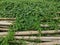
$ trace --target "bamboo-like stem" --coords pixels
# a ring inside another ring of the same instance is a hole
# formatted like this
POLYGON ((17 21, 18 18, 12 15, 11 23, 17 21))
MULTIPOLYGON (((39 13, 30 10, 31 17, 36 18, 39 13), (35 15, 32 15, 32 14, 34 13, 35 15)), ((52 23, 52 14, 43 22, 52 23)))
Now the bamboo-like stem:
MULTIPOLYGON (((44 41, 50 41, 48 42, 55 41, 59 41, 60 39, 60 37, 42 37, 30 36, 15 36, 14 38, 17 40, 23 39, 24 40, 29 40, 33 41, 37 40, 44 41)), ((1 37, 6 37, 4 36, 0 36, 1 37)))
POLYGON ((8 28, 9 26, 0 25, 0 28, 8 28))
POLYGON ((60 40, 60 37, 42 37, 30 36, 16 36, 13 38, 20 40, 18 39, 30 40, 36 40, 47 41, 51 41, 60 40))
POLYGON ((6 28, 0 28, 0 31, 8 31, 10 29, 6 28))
POLYGON ((10 21, 0 21, 0 25, 12 25, 12 22, 10 21))
POLYGON ((59 14, 60 14, 60 12, 55 12, 59 14))
MULTIPOLYGON (((6 26, 13 25, 12 22, 4 21, 1 22, 0 20, 0 28, 2 26, 6 26)), ((49 27, 49 25, 47 24, 40 24, 41 27, 49 27)), ((59 24, 58 26, 60 26, 59 24)))
POLYGON ((52 18, 55 19, 60 19, 60 17, 54 17, 56 18, 52 18))
MULTIPOLYGON (((16 32, 15 34, 16 36, 21 35, 30 35, 39 34, 39 32, 37 31, 22 31, 20 32, 16 32)), ((8 32, 0 32, 0 36, 8 35, 8 32)))
MULTIPOLYGON (((4 25, 5 26, 14 25, 12 23, 14 22, 10 21, 12 22, 6 21, 0 21, 0 26, 4 25)), ((41 27, 49 27, 49 25, 47 24, 40 24, 41 27)), ((60 24, 58 25, 59 27, 60 25, 60 24)))
MULTIPOLYGON (((26 45, 54 45, 59 44, 60 45, 60 41, 55 41, 49 42, 39 43, 31 42, 25 41, 26 45)), ((18 40, 18 42, 19 42, 19 41, 18 40)), ((16 43, 16 42, 15 41, 15 43, 16 43)))
POLYGON ((54 45, 59 44, 60 45, 60 41, 56 41, 52 42, 48 42, 42 43, 38 43, 26 42, 26 45, 54 45))
MULTIPOLYGON (((12 23, 8 22, 0 22, 0 26, 4 25, 5 26, 14 25, 12 23)), ((49 25, 47 24, 40 24, 41 27, 49 27, 49 25)), ((59 24, 58 26, 60 26, 59 24)))
MULTIPOLYGON (((26 36, 24 35, 29 35, 40 34, 38 31, 22 31, 18 32, 15 32, 15 33, 16 36, 21 35, 19 36, 23 35, 26 36)), ((55 31, 57 30, 48 30, 46 31, 41 31, 41 34, 49 34, 60 33, 60 30, 55 31)), ((7 35, 7 32, 0 32, 0 36, 7 35)), ((7 29, 5 29, 5 30, 9 30, 7 29)), ((4 30, 4 29, 3 29, 3 30, 4 30)))
MULTIPOLYGON (((59 44, 60 45, 60 40, 58 41, 54 41, 50 42, 38 43, 33 42, 23 41, 27 44, 25 45, 54 45, 59 44)), ((21 43, 18 41, 13 42, 15 41, 13 41, 9 41, 12 43, 21 43)))
MULTIPOLYGON (((40 24, 41 27, 51 27, 47 24, 40 24)), ((59 27, 60 25, 60 24, 58 25, 59 27)))
MULTIPOLYGON (((0 18, 0 20, 16 20, 16 18, 0 18)), ((54 17, 56 18, 52 18, 54 19, 58 19, 60 17, 54 17)), ((60 13, 60 12, 56 12, 59 13, 60 13)))
POLYGON ((17 18, 0 18, 0 20, 15 20, 17 18))
POLYGON ((60 45, 60 39, 59 41, 55 41, 49 42, 40 43, 40 45, 60 45))

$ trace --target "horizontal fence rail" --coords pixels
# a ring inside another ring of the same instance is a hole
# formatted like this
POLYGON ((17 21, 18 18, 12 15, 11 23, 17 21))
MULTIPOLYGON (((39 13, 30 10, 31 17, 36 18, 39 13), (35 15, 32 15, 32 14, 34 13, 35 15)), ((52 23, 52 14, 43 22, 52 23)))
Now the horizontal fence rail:
POLYGON ((15 20, 17 18, 0 18, 0 22, 2 20, 15 20))
MULTIPOLYGON (((59 41, 55 41, 49 42, 39 43, 31 42, 25 41, 25 44, 28 45, 56 45, 56 44, 60 45, 60 39, 59 41)), ((18 40, 16 41, 8 41, 11 43, 20 43, 18 40)))
MULTIPOLYGON (((5 26, 6 24, 6 26, 10 25, 14 25, 12 23, 15 21, 0 21, 0 26, 5 26)), ((49 27, 49 25, 47 24, 40 24, 41 27, 49 27)), ((60 26, 60 24, 57 25, 60 26)))
MULTIPOLYGON (((60 40, 58 41, 46 42, 38 43, 26 41, 25 42, 26 45, 56 45, 56 44, 60 45, 60 40)), ((8 41, 11 43, 19 43, 21 42, 17 40, 15 41, 8 41)))
MULTIPOLYGON (((46 42, 48 41, 48 42, 51 42, 51 41, 59 41, 60 40, 60 37, 36 37, 36 36, 16 36, 14 37, 16 40, 21 40, 22 39, 22 40, 28 40, 28 41, 36 41, 36 40, 39 40, 39 41, 46 41, 46 42)), ((6 37, 6 36, 2 36, 2 37, 6 37)), ((1 37, 1 36, 0 36, 1 37)))
MULTIPOLYGON (((41 31, 41 33, 37 31, 21 31, 17 32, 19 31, 15 32, 15 35, 22 35, 20 36, 25 35, 29 35, 40 34, 51 34, 56 33, 60 33, 60 30, 55 31, 57 30, 50 30, 46 31, 41 31)), ((7 35, 9 33, 7 32, 0 32, 0 36, 7 35)), ((6 30, 7 30, 7 29, 6 28, 6 30)))
POLYGON ((0 26, 3 25, 12 25, 12 21, 0 21, 0 26))

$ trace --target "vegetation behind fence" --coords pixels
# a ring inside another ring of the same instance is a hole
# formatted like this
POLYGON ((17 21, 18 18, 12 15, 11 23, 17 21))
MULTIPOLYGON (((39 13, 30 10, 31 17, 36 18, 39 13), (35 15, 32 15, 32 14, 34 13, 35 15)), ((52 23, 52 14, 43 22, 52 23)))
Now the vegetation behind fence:
MULTIPOLYGON (((44 35, 40 32, 43 30, 45 31, 46 30, 59 30, 60 28, 59 24, 60 22, 60 17, 59 19, 60 15, 60 14, 57 13, 60 11, 60 1, 58 0, 28 0, 30 1, 26 0, 22 0, 24 1, 18 0, 1 0, 0 3, 0 18, 15 18, 14 22, 11 24, 14 24, 9 26, 8 36, 5 37, 7 38, 4 38, 0 44, 3 45, 11 45, 8 43, 10 40, 14 40, 14 37, 15 31, 25 31, 29 30, 27 31, 34 30, 32 31, 37 31, 41 34, 36 35, 38 36, 42 36, 44 35)), ((22 41, 24 40, 19 40, 22 41)), ((37 41, 37 40, 36 39, 36 41, 37 41)))

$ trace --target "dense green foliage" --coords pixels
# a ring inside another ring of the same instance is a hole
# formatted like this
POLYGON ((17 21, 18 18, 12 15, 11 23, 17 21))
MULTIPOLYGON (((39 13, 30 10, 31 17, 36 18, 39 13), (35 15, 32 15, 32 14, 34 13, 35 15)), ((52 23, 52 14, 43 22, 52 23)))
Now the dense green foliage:
MULTIPOLYGON (((40 26, 36 27, 38 24, 38 23, 42 24, 40 23, 50 24, 48 25, 52 24, 52 26, 55 26, 54 24, 60 23, 60 21, 58 20, 52 20, 52 18, 57 17, 58 17, 60 16, 55 13, 58 11, 60 11, 60 7, 59 9, 60 5, 60 1, 58 4, 57 2, 59 1, 39 1, 35 2, 31 1, 27 1, 23 2, 25 1, 20 1, 20 3, 18 2, 19 3, 15 2, 10 1, 12 2, 8 1, 10 2, 7 1, 5 1, 1 3, 0 6, 1 6, 0 9, 0 17, 7 17, 11 18, 16 17, 16 21, 18 30, 24 30, 33 29, 37 30, 39 27, 40 26), (45 19, 44 23, 42 20, 41 22, 41 19, 45 19), (47 20, 46 21, 46 19, 47 19, 47 20)), ((56 27, 52 27, 54 28, 56 27)), ((43 28, 42 27, 42 29, 43 29, 43 28)), ((47 29, 48 29, 48 28, 47 27, 47 29)))
MULTIPOLYGON (((13 0, 12 1, 10 0, 8 1, 8 0, 4 1, 1 0, 0 2, 2 3, 0 3, 0 17, 6 17, 6 18, 16 18, 16 20, 15 20, 15 24, 14 24, 13 29, 10 30, 13 30, 14 28, 16 28, 16 30, 22 31, 22 30, 38 30, 39 31, 40 30, 41 31, 41 30, 47 30, 50 29, 53 30, 53 29, 60 29, 60 27, 58 27, 59 22, 60 23, 60 20, 53 20, 54 17, 59 17, 60 15, 56 13, 57 12, 60 11, 60 1, 59 0, 39 0, 38 1, 36 0, 34 1, 34 0, 31 0, 31 1, 30 0, 28 1, 27 0, 24 0, 25 1, 13 0), (50 25, 50 27, 46 28, 41 27, 40 24, 47 24, 50 25), (41 20, 42 19, 42 20, 41 20)), ((12 31, 13 34, 15 34, 13 33, 14 31, 12 31)), ((10 35, 11 33, 8 34, 10 35)), ((9 40, 9 37, 8 40, 9 40)), ((11 32, 11 31, 10 32, 11 32)), ((6 45, 7 45, 7 44, 6 45)))

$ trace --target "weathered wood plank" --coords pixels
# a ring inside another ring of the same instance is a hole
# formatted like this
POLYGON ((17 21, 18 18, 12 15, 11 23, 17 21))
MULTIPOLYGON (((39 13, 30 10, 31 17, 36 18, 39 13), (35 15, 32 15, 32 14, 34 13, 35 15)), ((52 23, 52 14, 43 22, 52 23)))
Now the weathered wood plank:
POLYGON ((15 20, 17 18, 0 18, 0 20, 15 20))
MULTIPOLYGON (((60 40, 56 41, 58 40, 54 41, 48 42, 42 42, 38 43, 34 42, 25 41, 23 42, 27 45, 56 45, 56 44, 60 45, 60 40)), ((20 43, 20 41, 18 40, 14 40, 16 41, 9 41, 9 43, 20 43)))
MULTIPOLYGON (((40 34, 40 32, 38 31, 19 31, 18 33, 18 31, 14 34, 17 35, 29 35, 40 34)), ((47 30, 45 31, 41 31, 41 34, 49 34, 60 33, 60 30, 55 31, 57 30, 47 30)), ((0 32, 0 35, 5 35, 3 34, 7 35, 7 32, 0 32)), ((8 29, 0 28, 0 30, 10 30, 8 29)))
POLYGON ((8 31, 10 29, 6 28, 0 28, 0 31, 8 31))
POLYGON ((14 25, 12 23, 14 22, 11 21, 0 21, 0 26, 3 25, 14 25))
MULTIPOLYGON (((17 40, 23 39, 24 40, 29 40, 34 41, 38 40, 43 41, 50 41, 48 42, 55 41, 59 41, 60 39, 60 37, 42 37, 30 36, 15 36, 14 38, 17 40)), ((1 37, 6 37, 4 36, 0 36, 1 37)))
POLYGON ((8 28, 9 26, 0 25, 0 28, 8 28))
POLYGON ((60 14, 60 12, 55 12, 58 14, 60 14))
POLYGON ((51 41, 60 40, 60 37, 42 37, 30 36, 15 36, 15 39, 19 39, 30 40, 36 40, 47 41, 51 41))
MULTIPOLYGON (((60 39, 59 41, 55 41, 49 42, 40 43, 40 45, 60 45, 60 39)), ((38 44, 37 43, 37 45, 38 45, 38 44)))
MULTIPOLYGON (((47 24, 40 24, 41 27, 51 27, 47 24)), ((58 28, 60 25, 60 24, 58 24, 58 28)))

